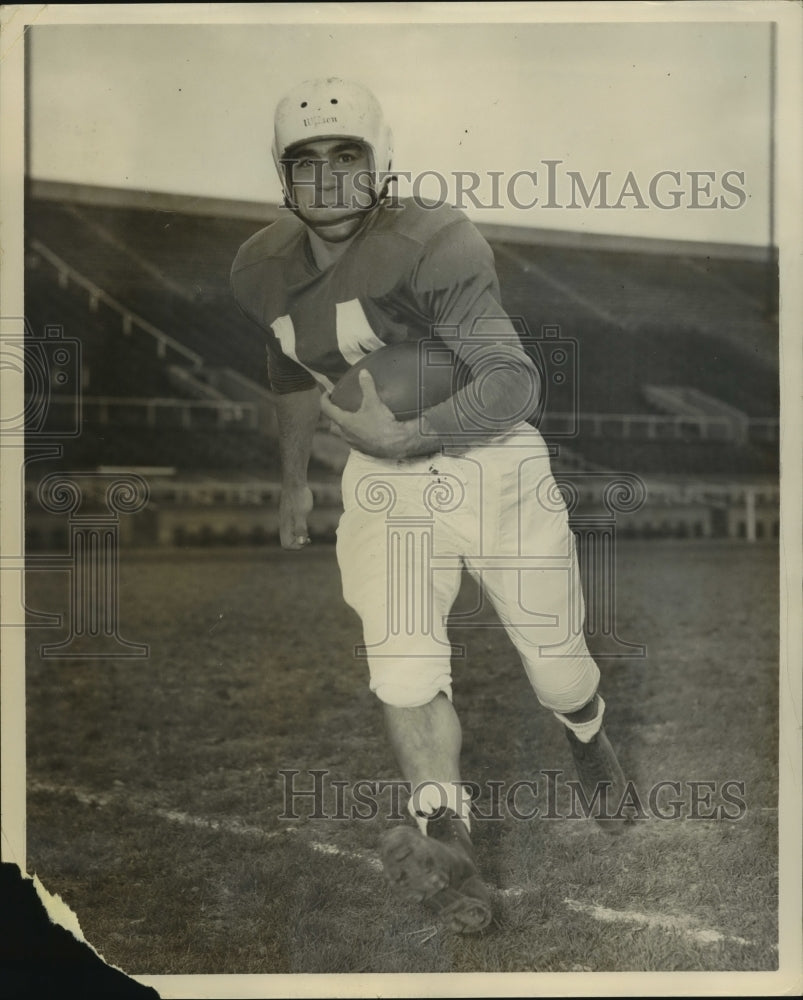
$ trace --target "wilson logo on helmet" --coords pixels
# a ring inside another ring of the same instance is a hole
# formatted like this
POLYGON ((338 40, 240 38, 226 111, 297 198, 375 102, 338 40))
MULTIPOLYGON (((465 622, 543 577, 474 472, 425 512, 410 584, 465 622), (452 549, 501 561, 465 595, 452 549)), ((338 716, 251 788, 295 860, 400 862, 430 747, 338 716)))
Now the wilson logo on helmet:
POLYGON ((337 124, 338 120, 337 117, 333 117, 315 116, 316 117, 303 119, 304 126, 311 127, 326 124, 337 124))

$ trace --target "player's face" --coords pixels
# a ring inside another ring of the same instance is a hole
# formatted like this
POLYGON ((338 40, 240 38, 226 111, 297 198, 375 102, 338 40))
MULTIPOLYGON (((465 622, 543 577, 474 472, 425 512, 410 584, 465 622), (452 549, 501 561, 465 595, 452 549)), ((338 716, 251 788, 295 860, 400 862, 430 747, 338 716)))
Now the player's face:
POLYGON ((351 238, 361 227, 371 202, 369 193, 370 183, 371 158, 367 150, 362 144, 342 139, 313 141, 292 149, 285 158, 292 184, 293 198, 297 212, 305 223, 323 240, 333 243, 340 243, 351 238))

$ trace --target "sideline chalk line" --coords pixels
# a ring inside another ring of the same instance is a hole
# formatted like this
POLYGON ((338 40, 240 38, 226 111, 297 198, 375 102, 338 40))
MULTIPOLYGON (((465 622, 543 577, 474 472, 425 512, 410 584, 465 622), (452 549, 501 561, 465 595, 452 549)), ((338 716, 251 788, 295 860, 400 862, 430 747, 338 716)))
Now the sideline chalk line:
MULTIPOLYGON (((691 917, 674 916, 629 910, 618 910, 565 897, 562 902, 568 909, 603 923, 628 923, 650 928, 679 932, 701 944, 729 943, 744 946, 752 946, 757 943, 738 936, 727 935, 715 929, 695 927, 691 917)), ((269 831, 233 820, 219 820, 195 816, 181 811, 147 806, 139 807, 126 800, 126 807, 151 814, 167 821, 195 828, 255 837, 265 841, 272 841, 282 836, 298 834, 301 828, 292 826, 277 830, 269 831)), ((102 808, 120 800, 111 794, 90 792, 74 786, 60 786, 36 780, 29 780, 28 791, 70 796, 83 805, 102 808)), ((379 859, 359 850, 349 850, 319 840, 304 838, 304 844, 312 850, 325 855, 340 857, 359 862, 377 871, 383 870, 379 859)), ((538 890, 538 885, 496 888, 494 893, 504 898, 520 898, 538 890)), ((777 951, 778 945, 771 945, 772 950, 777 951)))

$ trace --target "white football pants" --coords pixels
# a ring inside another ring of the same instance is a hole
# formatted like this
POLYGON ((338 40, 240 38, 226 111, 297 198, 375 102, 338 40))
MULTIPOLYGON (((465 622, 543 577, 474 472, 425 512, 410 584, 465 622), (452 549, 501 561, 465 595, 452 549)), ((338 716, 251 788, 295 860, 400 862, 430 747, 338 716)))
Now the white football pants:
MULTIPOLYGON (((441 691, 451 698, 451 649, 445 623, 457 595, 464 566, 476 579, 517 650, 538 699, 546 708, 563 713, 579 709, 593 697, 599 682, 599 669, 588 651, 583 633, 584 604, 574 542, 563 499, 551 474, 547 449, 539 433, 524 423, 506 435, 456 455, 443 454, 407 460, 379 460, 352 450, 342 480, 344 510, 337 532, 337 554, 346 602, 357 612, 363 622, 364 648, 357 653, 368 658, 371 690, 385 703, 406 708, 426 704, 441 691)), ((487 617, 467 612, 454 624, 490 628, 487 617)))

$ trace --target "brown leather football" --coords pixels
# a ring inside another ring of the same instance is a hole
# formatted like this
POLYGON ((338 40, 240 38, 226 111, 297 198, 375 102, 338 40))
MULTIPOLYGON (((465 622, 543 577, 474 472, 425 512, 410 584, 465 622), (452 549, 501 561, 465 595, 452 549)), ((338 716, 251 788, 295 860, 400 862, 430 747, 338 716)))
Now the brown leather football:
POLYGON ((399 420, 412 419, 425 410, 445 400, 465 384, 469 377, 468 370, 455 356, 446 344, 432 340, 420 341, 406 341, 380 348, 368 354, 354 365, 340 378, 331 394, 332 403, 352 413, 359 409, 362 401, 362 392, 359 382, 359 372, 366 369, 373 376, 378 395, 399 420))

